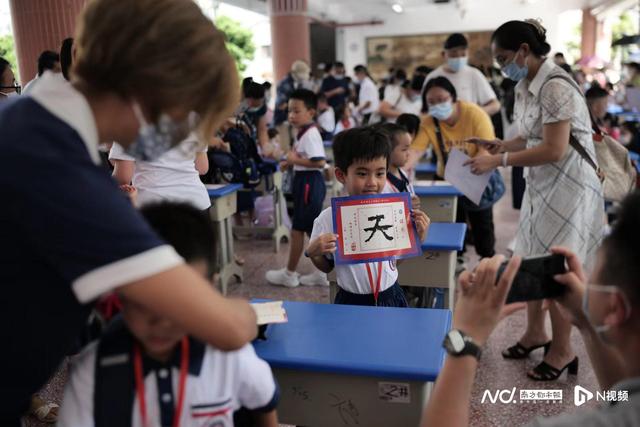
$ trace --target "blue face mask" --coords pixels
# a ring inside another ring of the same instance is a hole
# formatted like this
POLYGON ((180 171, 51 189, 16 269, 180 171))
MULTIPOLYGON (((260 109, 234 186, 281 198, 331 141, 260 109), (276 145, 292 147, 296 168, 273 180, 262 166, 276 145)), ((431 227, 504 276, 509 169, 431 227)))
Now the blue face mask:
POLYGON ((151 124, 147 122, 138 104, 134 103, 132 107, 140 125, 139 134, 135 141, 126 150, 129 155, 140 161, 153 161, 157 159, 187 138, 188 135, 195 129, 197 120, 197 114, 192 112, 188 116, 183 122, 177 123, 170 117, 166 114, 162 114, 155 124, 151 124))
POLYGON ((519 51, 511 62, 503 67, 501 71, 504 76, 512 80, 517 82, 525 78, 528 74, 528 67, 529 66, 525 65, 521 67, 515 62, 519 51))
POLYGON ((453 105, 452 101, 447 101, 445 102, 429 106, 429 114, 433 117, 441 121, 446 120, 450 118, 453 112, 453 105))
POLYGON ((448 58, 447 60, 447 64, 449 69, 450 69, 455 73, 456 73, 465 66, 466 66, 468 62, 468 58, 465 56, 466 57, 448 58))

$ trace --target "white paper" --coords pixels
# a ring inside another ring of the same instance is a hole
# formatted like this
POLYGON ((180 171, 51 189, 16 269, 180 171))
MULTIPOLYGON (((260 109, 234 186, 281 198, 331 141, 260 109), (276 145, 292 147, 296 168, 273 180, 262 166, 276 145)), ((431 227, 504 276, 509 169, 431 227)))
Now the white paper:
POLYGON ((476 175, 472 173, 469 165, 463 166, 466 161, 471 158, 458 149, 453 148, 449 154, 445 169, 445 179, 468 198, 477 205, 480 203, 481 197, 488 183, 493 171, 489 171, 480 175, 476 175))
POLYGON ((274 301, 276 302, 252 303, 251 305, 256 313, 257 319, 257 324, 260 325, 275 323, 284 323, 288 321, 286 310, 284 309, 282 301, 274 301))
POLYGON ((447 181, 437 180, 418 180, 413 183, 414 187, 418 187, 439 186, 449 186, 453 185, 451 183, 447 181))
POLYGON ((342 237, 344 244, 344 255, 347 256, 397 250, 412 248, 410 232, 411 224, 407 224, 406 219, 405 205, 403 201, 363 205, 357 205, 341 206, 342 228, 342 237), (383 226, 381 230, 368 230, 376 225, 383 226))

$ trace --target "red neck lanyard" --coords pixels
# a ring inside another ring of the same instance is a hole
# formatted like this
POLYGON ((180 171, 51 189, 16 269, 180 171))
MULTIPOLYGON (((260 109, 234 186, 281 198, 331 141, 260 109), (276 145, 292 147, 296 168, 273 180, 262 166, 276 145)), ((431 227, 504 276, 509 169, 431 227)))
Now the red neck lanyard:
POLYGON ((377 279, 375 289, 374 287, 374 283, 371 269, 368 262, 366 265, 369 280, 371 289, 374 296, 375 305, 377 306, 378 297, 380 289, 382 273, 382 261, 378 262, 377 275, 377 279))
MULTIPOLYGON (((181 358, 179 384, 178 398, 174 415, 173 426, 178 427, 180 423, 180 418, 184 402, 184 394, 189 362, 189 345, 188 338, 184 337, 181 344, 181 358)), ((134 351, 134 367, 136 391, 138 397, 141 417, 143 427, 149 427, 148 422, 146 407, 145 391, 141 352, 138 344, 135 344, 134 351)))

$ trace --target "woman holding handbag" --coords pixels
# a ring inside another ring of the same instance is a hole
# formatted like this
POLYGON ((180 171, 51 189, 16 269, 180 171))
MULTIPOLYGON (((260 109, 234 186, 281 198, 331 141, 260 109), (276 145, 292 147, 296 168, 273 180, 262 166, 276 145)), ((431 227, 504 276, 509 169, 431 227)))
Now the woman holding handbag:
MULTIPOLYGON (((544 254, 553 246, 567 246, 590 268, 596 250, 602 240, 604 228, 604 205, 602 185, 590 159, 596 159, 588 108, 582 95, 563 70, 545 57, 551 49, 545 37, 546 30, 537 20, 507 22, 498 28, 492 36, 493 55, 507 77, 517 82, 514 117, 519 126, 519 136, 509 141, 476 139, 472 141, 488 148, 493 155, 475 158, 469 162, 472 171, 479 174, 503 166, 527 166, 526 184, 514 254, 524 256, 544 254)), ((571 324, 562 317, 555 302, 549 302, 553 338, 551 342, 545 330, 545 313, 542 308, 542 301, 528 302, 528 326, 520 341, 503 352, 503 357, 511 359, 524 359, 534 349, 545 348, 545 360, 527 374, 532 379, 545 381, 556 380, 566 368, 577 373, 577 359, 570 344, 571 324)))
MULTIPOLYGON (((440 76, 427 81, 423 94, 423 110, 429 114, 423 117, 417 134, 411 146, 412 169, 430 145, 438 161, 437 175, 440 179, 444 179, 445 166, 449 151, 454 147, 472 157, 488 156, 487 150, 476 144, 462 142, 472 136, 484 135, 484 139, 494 139, 495 135, 490 117, 476 104, 458 100, 455 88, 447 78, 440 76)), ((465 197, 459 199, 457 214, 457 222, 469 222, 471 226, 470 231, 477 254, 482 257, 492 257, 495 253, 495 239, 493 217, 493 204, 504 194, 504 185, 500 175, 497 171, 492 178, 479 206, 475 204, 465 197)))

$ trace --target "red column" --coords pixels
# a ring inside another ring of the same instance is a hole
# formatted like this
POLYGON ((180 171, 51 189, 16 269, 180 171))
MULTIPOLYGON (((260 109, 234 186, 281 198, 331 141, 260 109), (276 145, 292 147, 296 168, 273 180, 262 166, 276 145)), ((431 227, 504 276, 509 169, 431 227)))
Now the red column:
POLYGON ((65 38, 74 36, 77 18, 87 0, 10 0, 10 4, 13 30, 16 44, 17 56, 20 69, 20 81, 24 85, 37 74, 37 58, 43 50, 59 51, 61 43, 65 38))
POLYGON ((581 40, 581 57, 583 58, 595 55, 596 51, 596 46, 598 27, 598 23, 596 17, 592 15, 590 9, 583 9, 581 40))
POLYGON ((272 42, 272 55, 275 80, 278 81, 283 78, 290 70, 291 64, 295 61, 300 59, 310 63, 310 45, 309 24, 306 16, 307 10, 307 0, 268 0, 268 6, 270 15, 272 42))

